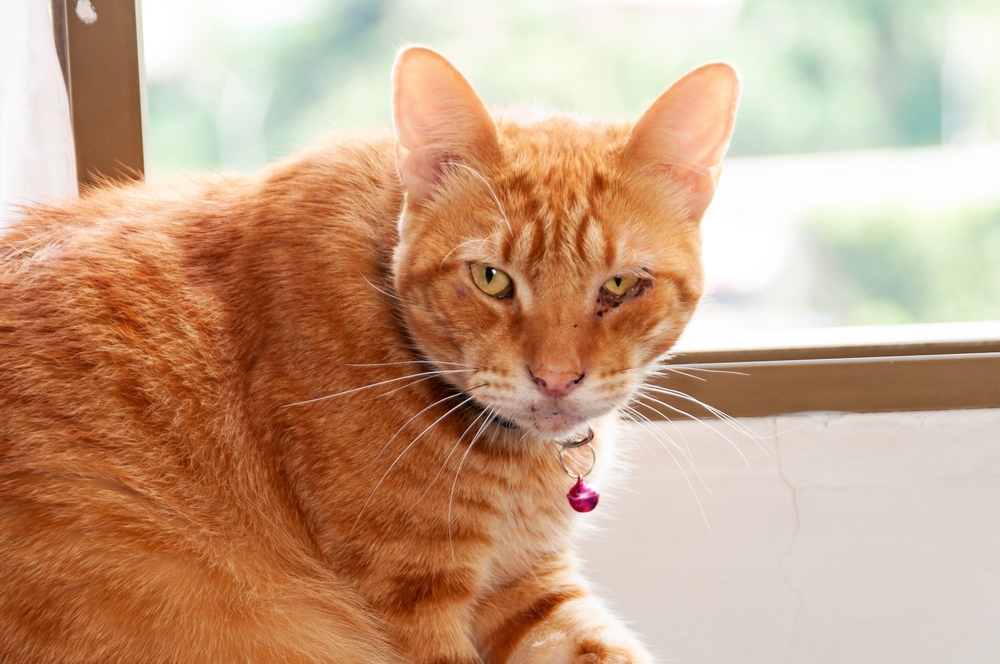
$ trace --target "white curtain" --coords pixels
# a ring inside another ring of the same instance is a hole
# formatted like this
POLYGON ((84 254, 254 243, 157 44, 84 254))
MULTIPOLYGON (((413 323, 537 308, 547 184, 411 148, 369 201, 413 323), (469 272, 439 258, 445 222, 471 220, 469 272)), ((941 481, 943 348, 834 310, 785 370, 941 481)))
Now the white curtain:
POLYGON ((78 196, 75 156, 68 99, 55 48, 52 24, 46 0, 2 0, 2 17, 0 21, 0 232, 15 219, 21 206, 78 196))

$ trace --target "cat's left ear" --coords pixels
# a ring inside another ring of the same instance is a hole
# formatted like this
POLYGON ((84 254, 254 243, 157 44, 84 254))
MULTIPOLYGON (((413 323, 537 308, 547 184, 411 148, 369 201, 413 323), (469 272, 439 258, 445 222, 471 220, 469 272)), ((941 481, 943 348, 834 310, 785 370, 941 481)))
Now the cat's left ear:
POLYGON ((404 184, 412 199, 424 199, 432 193, 446 161, 455 160, 474 167, 482 167, 497 151, 497 132, 495 123, 484 105, 469 83, 448 60, 431 49, 415 46, 402 50, 397 57, 393 72, 393 109, 396 138, 397 166, 404 184))
POLYGON ((712 199, 721 170, 721 161, 728 148, 733 129, 740 91, 739 76, 729 64, 715 63, 695 69, 677 81, 653 103, 634 126, 627 144, 625 156, 628 165, 642 170, 651 169, 671 179, 688 194, 689 209, 693 218, 700 219, 712 199))

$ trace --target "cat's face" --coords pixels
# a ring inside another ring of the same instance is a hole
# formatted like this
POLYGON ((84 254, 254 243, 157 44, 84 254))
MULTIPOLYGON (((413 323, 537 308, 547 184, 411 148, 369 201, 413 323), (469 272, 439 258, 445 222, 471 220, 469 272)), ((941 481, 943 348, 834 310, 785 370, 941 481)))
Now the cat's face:
MULTIPOLYGON (((395 258, 395 285, 410 334, 423 354, 438 366, 455 386, 510 424, 552 438, 564 437, 628 401, 657 358, 673 345, 695 308, 703 289, 698 222, 715 184, 711 172, 725 148, 708 150, 711 164, 670 149, 668 164, 650 158, 650 144, 663 138, 657 132, 665 117, 644 118, 634 127, 582 122, 564 117, 491 119, 463 79, 439 56, 422 48, 403 52, 396 69, 396 113, 400 171, 408 191, 395 258)), ((735 101, 734 76, 728 106, 711 140, 728 141, 735 101)))

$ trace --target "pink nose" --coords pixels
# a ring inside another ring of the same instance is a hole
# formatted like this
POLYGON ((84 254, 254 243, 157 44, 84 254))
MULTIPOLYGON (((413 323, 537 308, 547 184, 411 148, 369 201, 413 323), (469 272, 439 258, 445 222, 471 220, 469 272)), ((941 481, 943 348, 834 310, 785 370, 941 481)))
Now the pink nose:
POLYGON ((538 368, 527 367, 528 372, 542 394, 549 397, 562 397, 570 393, 584 378, 585 374, 576 367, 572 368, 544 365, 538 368))

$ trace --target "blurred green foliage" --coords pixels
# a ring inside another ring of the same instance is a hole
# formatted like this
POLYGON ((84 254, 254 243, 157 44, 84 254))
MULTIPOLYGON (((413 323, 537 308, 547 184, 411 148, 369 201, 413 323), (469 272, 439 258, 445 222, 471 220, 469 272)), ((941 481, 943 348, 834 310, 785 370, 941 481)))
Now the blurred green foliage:
POLYGON ((981 0, 746 0, 738 16, 700 15, 657 7, 582 0, 534 2, 527 0, 328 0, 305 22, 293 26, 237 30, 216 25, 208 40, 212 53, 196 69, 170 79, 149 82, 152 163, 160 171, 226 166, 247 168, 259 163, 223 163, 217 148, 220 98, 232 76, 268 94, 263 161, 285 155, 323 130, 389 123, 389 72, 395 49, 408 42, 428 43, 453 59, 490 104, 541 103, 550 107, 624 119, 636 117, 675 77, 703 61, 726 59, 742 71, 745 93, 730 155, 767 154, 930 144, 940 141, 940 76, 949 16, 990 4, 981 0))
POLYGON ((818 257, 817 279, 811 296, 813 307, 835 314, 844 324, 886 324, 1000 319, 1000 207, 940 214, 888 213, 876 216, 843 216, 828 212, 809 221, 804 228, 818 257))

